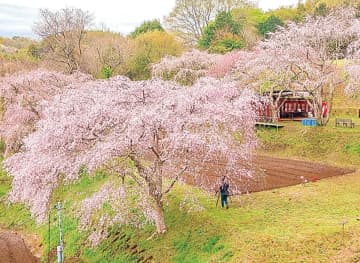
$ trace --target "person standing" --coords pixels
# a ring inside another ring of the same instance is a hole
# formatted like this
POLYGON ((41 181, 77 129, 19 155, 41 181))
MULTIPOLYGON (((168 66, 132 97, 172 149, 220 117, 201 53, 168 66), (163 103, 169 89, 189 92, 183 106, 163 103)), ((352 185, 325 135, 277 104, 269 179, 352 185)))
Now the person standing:
POLYGON ((222 179, 222 181, 219 190, 220 191, 221 203, 222 208, 224 208, 225 205, 227 210, 229 207, 228 203, 229 189, 229 184, 226 180, 225 175, 222 179))

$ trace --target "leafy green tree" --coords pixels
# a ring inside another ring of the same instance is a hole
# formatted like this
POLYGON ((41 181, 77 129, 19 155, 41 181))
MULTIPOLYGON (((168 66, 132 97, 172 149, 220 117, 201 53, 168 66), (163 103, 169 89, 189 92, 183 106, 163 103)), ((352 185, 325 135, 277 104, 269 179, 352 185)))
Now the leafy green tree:
POLYGON ((245 46, 244 41, 241 40, 237 38, 233 38, 229 37, 230 38, 225 38, 218 41, 212 46, 210 47, 209 51, 213 53, 219 53, 223 54, 231 51, 235 49, 240 49, 244 47, 245 46))
POLYGON ((314 10, 320 3, 325 3, 330 9, 336 7, 347 7, 352 6, 356 7, 357 4, 360 3, 360 1, 358 0, 306 0, 304 4, 308 10, 311 10, 311 6, 312 6, 314 10))
POLYGON ((135 50, 133 56, 129 59, 128 66, 128 70, 126 74, 128 77, 134 80, 140 80, 149 79, 151 76, 151 64, 159 62, 164 56, 168 55, 177 56, 181 54, 182 50, 182 45, 171 35, 165 32, 155 31, 151 32, 148 32, 140 35, 134 39, 135 43, 135 50))
POLYGON ((231 10, 231 14, 232 14, 234 20, 239 22, 243 24, 245 28, 245 26, 255 26, 260 22, 266 19, 268 17, 267 16, 260 8, 256 7, 246 7, 242 8, 238 8, 231 10))
POLYGON ((264 22, 261 22, 257 25, 258 31, 260 34, 266 37, 268 33, 273 32, 275 32, 278 26, 283 26, 284 24, 284 23, 281 19, 274 15, 270 15, 264 22))
POLYGON ((198 42, 198 47, 202 49, 208 49, 210 46, 212 42, 215 37, 216 33, 216 27, 215 22, 210 22, 207 27, 206 26, 201 37, 198 42))
POLYGON ((242 8, 239 8, 231 10, 231 13, 235 21, 237 21, 242 24, 243 28, 241 34, 247 47, 251 47, 255 45, 261 38, 259 34, 256 26, 261 22, 265 20, 268 16, 259 8, 255 7, 246 7, 242 8))
POLYGON ((28 55, 32 57, 32 58, 39 59, 40 59, 41 55, 40 57, 41 50, 40 45, 31 44, 27 49, 27 51, 28 55))
POLYGON ((208 26, 204 30, 202 35, 198 42, 198 47, 202 49, 209 49, 209 51, 217 53, 224 53, 230 51, 234 49, 242 48, 244 45, 244 41, 241 35, 242 31, 242 24, 234 20, 231 13, 223 11, 219 13, 216 17, 214 21, 210 22, 208 26))
POLYGON ((305 18, 307 14, 306 8, 304 3, 303 3, 299 0, 299 1, 296 7, 296 14, 293 19, 293 21, 295 21, 297 23, 304 21, 305 18))
POLYGON ((113 76, 113 69, 111 67, 107 66, 103 66, 100 73, 100 78, 103 79, 107 79, 113 76))
POLYGON ((129 36, 133 38, 135 38, 140 35, 148 32, 155 31, 164 31, 164 29, 161 24, 159 20, 155 19, 156 20, 149 21, 145 21, 132 32, 131 32, 129 36))
POLYGON ((355 8, 360 4, 360 0, 306 0, 304 4, 307 13, 312 15, 319 16, 323 16, 327 15, 330 11, 331 10, 335 8, 336 9, 346 7, 355 7, 355 8))
POLYGON ((134 80, 145 80, 150 78, 151 76, 151 72, 150 65, 152 61, 151 55, 144 50, 141 50, 139 53, 135 54, 135 55, 132 60, 129 67, 129 70, 126 75, 131 79, 134 80))
POLYGON ((268 16, 273 15, 279 18, 280 20, 285 21, 294 21, 297 23, 303 21, 306 15, 306 10, 304 5, 301 1, 295 6, 290 6, 280 7, 276 9, 272 10, 268 12, 267 13, 268 16))
POLYGON ((328 14, 329 10, 326 4, 327 3, 322 3, 324 2, 320 3, 315 9, 314 14, 316 16, 326 16, 328 14))

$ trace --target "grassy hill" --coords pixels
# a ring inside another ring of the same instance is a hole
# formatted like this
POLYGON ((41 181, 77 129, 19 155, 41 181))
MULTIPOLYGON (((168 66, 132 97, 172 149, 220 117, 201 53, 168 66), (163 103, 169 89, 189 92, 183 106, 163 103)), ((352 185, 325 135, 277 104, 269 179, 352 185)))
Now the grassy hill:
POLYGON ((259 152, 263 154, 275 156, 314 161, 337 166, 357 168, 360 166, 360 119, 352 116, 344 116, 351 119, 357 124, 355 128, 351 128, 335 127, 335 118, 330 119, 329 124, 324 127, 319 127, 313 128, 307 127, 303 127, 297 122, 285 122, 285 128, 276 133, 276 130, 258 130, 258 136, 262 143, 259 152))
MULTIPOLYGON (((318 182, 235 197, 231 199, 229 210, 223 210, 216 206, 216 196, 185 185, 178 185, 166 200, 165 214, 168 233, 148 239, 154 231, 154 226, 146 226, 143 230, 120 226, 112 228, 108 237, 96 248, 92 248, 87 241, 88 232, 80 232, 77 228, 78 221, 73 211, 74 204, 88 196, 108 181, 114 179, 99 171, 94 176, 85 175, 77 182, 57 190, 53 197, 53 204, 58 200, 63 200, 65 205, 64 222, 65 258, 70 262, 297 262, 357 262, 360 258, 360 223, 357 219, 360 215, 359 207, 360 199, 360 171, 350 175, 326 179, 318 182), (180 210, 184 194, 190 191, 196 194, 197 204, 188 204, 180 210), (193 206, 204 208, 198 212, 193 206)), ((260 153, 284 157, 312 160, 345 167, 360 167, 360 128, 336 128, 330 123, 328 127, 307 128, 301 127, 299 123, 286 123, 285 128, 277 132, 273 130, 259 130, 258 134, 262 142, 260 153)), ((0 225, 6 228, 17 229, 25 233, 37 233, 42 239, 43 260, 46 259, 48 248, 48 229, 47 224, 36 226, 27 209, 21 205, 8 205, 4 196, 9 191, 11 179, 3 172, 0 176, 0 225)), ((50 254, 55 262, 55 253, 58 237, 55 210, 51 217, 50 254)))

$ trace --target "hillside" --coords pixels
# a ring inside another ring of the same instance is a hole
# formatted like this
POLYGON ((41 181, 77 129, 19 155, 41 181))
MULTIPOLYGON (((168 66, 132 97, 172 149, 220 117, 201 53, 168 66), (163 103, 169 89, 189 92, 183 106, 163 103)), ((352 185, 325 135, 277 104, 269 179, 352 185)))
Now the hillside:
MULTIPOLYGON (((275 262, 355 262, 359 257, 360 241, 358 237, 360 233, 357 205, 360 200, 360 194, 358 186, 360 179, 359 171, 349 175, 331 178, 312 183, 245 195, 238 197, 232 197, 229 210, 222 210, 216 206, 216 196, 185 185, 178 185, 175 191, 168 195, 165 216, 169 231, 163 236, 156 236, 149 240, 154 230, 153 226, 147 226, 142 230, 125 227, 114 227, 107 239, 102 242, 98 248, 93 249, 86 240, 88 234, 77 231, 78 222, 72 210, 76 201, 81 200, 109 180, 117 180, 99 171, 96 175, 91 176, 84 174, 79 182, 57 190, 53 197, 54 202, 59 199, 65 201, 64 222, 65 256, 71 262, 275 262), (195 192, 197 200, 184 203, 182 196, 188 191, 195 192), (344 232, 341 224, 346 221, 344 232)), ((298 159, 304 159, 347 167, 360 167, 360 128, 350 129, 329 126, 312 129, 301 128, 299 123, 287 123, 285 128, 280 131, 263 130, 258 132, 263 144, 260 153, 298 159)), ((7 205, 4 198, 10 187, 11 179, 3 173, 1 177, 1 191, 0 224, 8 228, 20 230, 26 233, 36 233, 42 237, 43 259, 47 257, 48 243, 47 225, 36 226, 30 218, 28 210, 20 205, 7 205)), ((55 211, 52 209, 51 224, 51 254, 54 259, 58 236, 55 211)))

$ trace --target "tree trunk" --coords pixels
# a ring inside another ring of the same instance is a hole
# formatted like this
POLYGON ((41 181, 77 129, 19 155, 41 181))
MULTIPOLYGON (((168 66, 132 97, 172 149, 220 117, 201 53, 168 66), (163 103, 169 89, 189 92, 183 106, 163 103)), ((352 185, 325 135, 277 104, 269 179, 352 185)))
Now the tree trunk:
POLYGON ((161 157, 161 152, 159 149, 159 133, 157 130, 154 134, 154 139, 153 146, 149 148, 151 149, 155 159, 153 169, 147 170, 136 157, 134 154, 130 154, 129 157, 133 162, 139 174, 145 181, 147 185, 148 189, 148 193, 149 197, 153 199, 154 211, 155 215, 154 219, 157 233, 162 234, 166 232, 166 227, 164 217, 162 198, 163 197, 162 184, 162 169, 163 161, 161 157))
POLYGON ((166 232, 166 227, 164 218, 163 207, 161 201, 160 202, 156 201, 155 205, 155 209, 154 211, 156 216, 155 217, 155 222, 156 230, 158 234, 162 234, 166 232))
POLYGON ((166 232, 166 227, 165 223, 163 209, 161 185, 163 184, 158 182, 162 179, 160 178, 155 178, 155 182, 151 180, 149 181, 148 182, 149 191, 149 195, 154 201, 155 224, 157 233, 162 234, 166 232))
POLYGON ((271 106, 272 115, 271 120, 272 124, 273 123, 277 122, 279 116, 278 112, 278 108, 275 106, 271 106))
POLYGON ((320 90, 316 92, 317 93, 313 95, 311 104, 312 104, 311 106, 314 112, 314 116, 319 124, 320 125, 322 126, 323 125, 322 114, 322 103, 323 99, 322 98, 322 90, 320 90))
POLYGON ((280 90, 278 96, 277 94, 277 98, 275 100, 273 99, 274 95, 273 96, 274 92, 273 89, 270 93, 270 104, 272 113, 271 122, 275 123, 276 122, 280 119, 280 110, 283 105, 286 101, 288 99, 284 99, 282 103, 280 105, 280 101, 282 97, 282 95, 284 90, 280 90))
POLYGON ((279 105, 280 98, 279 98, 275 100, 275 102, 270 103, 271 109, 272 118, 271 122, 275 123, 275 122, 279 121, 280 117, 280 110, 283 105, 286 101, 286 99, 280 104, 279 105))
POLYGON ((330 116, 332 113, 333 102, 334 98, 334 94, 336 86, 336 84, 330 84, 328 97, 327 100, 327 109, 328 107, 327 115, 323 117, 323 118, 322 122, 325 127, 328 123, 330 118, 330 116))

